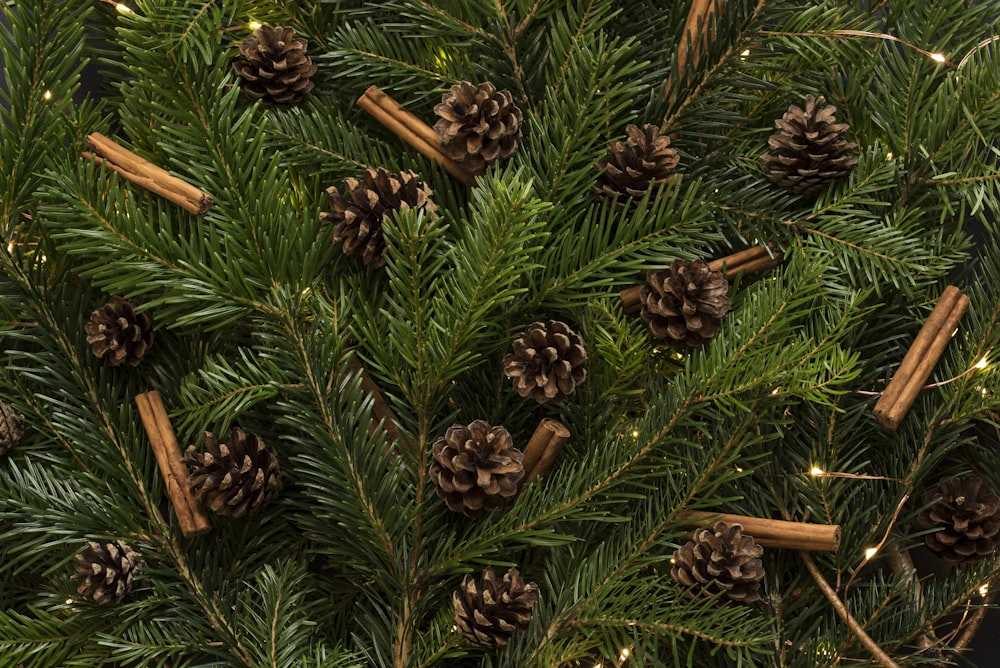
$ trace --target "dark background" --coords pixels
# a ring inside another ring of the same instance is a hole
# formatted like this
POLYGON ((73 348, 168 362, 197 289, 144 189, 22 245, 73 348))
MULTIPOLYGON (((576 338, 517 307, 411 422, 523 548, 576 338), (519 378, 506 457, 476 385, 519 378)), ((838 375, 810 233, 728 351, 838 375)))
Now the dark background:
MULTIPOLYGON (((964 653, 960 665, 981 668, 1000 668, 1000 611, 993 609, 987 615, 969 651, 964 653)), ((76 96, 78 102, 88 97, 97 99, 110 92, 102 79, 99 67, 92 63, 84 68, 81 87, 76 96)), ((919 576, 923 577, 946 574, 950 570, 951 566, 922 547, 910 551, 919 576)), ((982 221, 973 221, 970 231, 979 242, 988 232, 982 221)), ((6 84, 2 68, 3 60, 0 54, 0 89, 6 92, 6 84)), ((942 668, 956 663, 927 663, 930 668, 942 668)), ((6 23, 0 14, 0 24, 6 29, 6 23)), ((948 632, 939 630, 940 635, 948 632)))

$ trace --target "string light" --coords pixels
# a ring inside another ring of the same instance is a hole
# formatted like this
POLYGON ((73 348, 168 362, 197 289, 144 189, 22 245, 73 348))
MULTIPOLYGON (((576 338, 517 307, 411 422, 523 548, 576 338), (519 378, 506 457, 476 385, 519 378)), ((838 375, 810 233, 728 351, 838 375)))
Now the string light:
POLYGON ((878 551, 878 547, 869 547, 864 551, 865 561, 870 560, 876 555, 878 551))
POLYGON ((42 98, 47 101, 51 100, 53 96, 52 92, 49 90, 47 90, 43 92, 42 98))
POLYGON ((134 14, 134 12, 131 8, 126 5, 122 3, 116 3, 115 6, 118 12, 125 14, 134 14))
POLYGON ((894 157, 894 156, 893 152, 889 151, 886 155, 886 160, 888 161, 892 161, 894 157))
POLYGON ((814 466, 810 469, 809 474, 815 477, 819 477, 825 475, 825 472, 819 467, 814 466))
POLYGON ((640 433, 638 429, 633 429, 631 433, 632 438, 637 439, 639 438, 640 433))
POLYGON ((620 653, 618 659, 619 663, 623 663, 629 656, 630 652, 629 648, 623 648, 620 653))
POLYGON ((263 26, 262 22, 256 21, 250 21, 247 26, 250 30, 255 31, 263 26))
POLYGON ((72 604, 73 603, 73 599, 72 598, 68 598, 65 600, 65 604, 68 605, 72 604))
POLYGON ((980 587, 978 591, 980 596, 984 597, 988 595, 990 584, 991 583, 987 582, 980 587))
POLYGON ((936 62, 941 63, 947 62, 944 55, 940 53, 931 53, 930 58, 936 62))
POLYGON ((974 366, 974 368, 981 369, 985 369, 988 364, 988 358, 984 355, 974 366))

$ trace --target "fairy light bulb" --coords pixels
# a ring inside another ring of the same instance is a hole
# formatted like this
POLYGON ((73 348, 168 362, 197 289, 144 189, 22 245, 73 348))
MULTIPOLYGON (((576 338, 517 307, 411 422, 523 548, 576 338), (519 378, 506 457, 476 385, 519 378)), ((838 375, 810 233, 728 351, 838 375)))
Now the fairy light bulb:
POLYGON ((870 560, 876 555, 878 551, 878 547, 869 547, 864 551, 865 560, 870 560))
POLYGON ((115 6, 116 10, 120 13, 127 14, 132 14, 135 12, 131 8, 126 5, 122 3, 116 3, 115 6))
POLYGON ((930 58, 936 62, 941 63, 945 63, 946 59, 944 55, 940 53, 930 53, 930 58))
POLYGON ((47 101, 51 100, 53 96, 52 92, 50 90, 46 90, 42 95, 42 98, 47 101))
POLYGON ((820 468, 814 465, 809 472, 811 476, 818 477, 823 476, 825 472, 820 468))
POLYGON ((974 366, 974 368, 979 369, 985 369, 988 364, 988 358, 984 355, 974 366))
POLYGON ((248 28, 253 31, 254 31, 262 27, 262 23, 258 21, 250 21, 248 24, 248 28))

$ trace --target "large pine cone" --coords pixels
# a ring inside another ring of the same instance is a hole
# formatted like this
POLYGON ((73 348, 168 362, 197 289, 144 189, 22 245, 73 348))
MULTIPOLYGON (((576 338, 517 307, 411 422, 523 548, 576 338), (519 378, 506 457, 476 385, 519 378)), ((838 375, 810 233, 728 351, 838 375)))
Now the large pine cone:
POLYGON ((955 563, 971 562, 990 556, 1000 543, 1000 498, 986 487, 981 478, 972 476, 964 478, 952 478, 942 481, 937 489, 927 491, 924 496, 925 504, 940 498, 921 513, 914 522, 915 529, 922 530, 939 529, 924 536, 926 546, 941 557, 955 563))
POLYGON ((503 361, 505 375, 514 380, 514 387, 520 396, 533 398, 540 403, 550 401, 561 402, 586 380, 585 364, 587 356, 581 339, 565 322, 550 320, 546 323, 538 322, 533 323, 513 341, 513 353, 506 355, 503 361))
POLYGON ((464 81, 453 86, 450 91, 442 96, 442 101, 433 109, 440 118, 435 125, 442 147, 452 159, 460 163, 472 173, 481 173, 486 167, 499 159, 508 158, 515 152, 522 134, 522 113, 515 104, 509 90, 497 91, 492 83, 487 82, 477 85, 464 81))
POLYGON ((477 582, 471 574, 464 576, 461 589, 453 593, 456 624, 466 641, 475 646, 490 648, 506 645, 513 633, 519 628, 525 628, 529 622, 532 610, 538 598, 538 585, 534 583, 526 584, 516 568, 509 569, 501 581, 491 568, 483 570, 482 583, 477 582))
POLYGON ((109 302, 92 312, 89 322, 85 325, 86 339, 91 346, 93 354, 100 358, 106 358, 111 366, 119 366, 123 364, 136 367, 148 352, 154 341, 153 321, 148 312, 136 313, 134 308, 137 304, 125 300, 119 296, 113 296, 109 302))
POLYGON ((674 553, 671 575, 675 581, 685 586, 691 586, 697 583, 705 585, 709 593, 724 592, 729 599, 742 603, 753 603, 761 598, 760 588, 764 573, 761 558, 764 549, 755 543, 752 537, 743 535, 741 525, 718 522, 711 528, 696 529, 693 540, 688 542, 674 553))
POLYGON ((233 62, 233 69, 242 78, 242 90, 245 95, 266 105, 291 105, 300 101, 314 88, 310 78, 316 73, 317 67, 306 54, 307 40, 295 37, 295 30, 290 27, 276 27, 263 26, 254 31, 254 37, 243 41, 240 46, 240 57, 233 62))
POLYGON ((241 429, 232 428, 228 445, 219 442, 215 434, 206 431, 203 437, 205 452, 197 452, 193 445, 188 447, 183 461, 192 469, 189 475, 188 484, 194 496, 217 514, 237 518, 257 510, 276 498, 281 486, 279 464, 276 452, 253 433, 244 433, 241 429))
POLYGON ((659 134, 659 129, 654 125, 646 124, 641 131, 635 124, 626 126, 627 140, 610 142, 607 147, 607 158, 598 163, 601 173, 595 185, 595 189, 598 193, 610 196, 618 195, 637 198, 641 198, 651 186, 668 182, 672 179, 679 161, 679 155, 670 145, 669 137, 659 134))
POLYGON ((436 485, 438 494, 451 510, 475 517, 500 506, 504 499, 512 497, 517 493, 519 484, 524 475, 521 451, 513 447, 512 438, 503 426, 492 427, 482 420, 475 420, 467 426, 455 424, 433 444, 429 475, 436 485))
POLYGON ((24 428, 23 417, 11 406, 5 402, 0 401, 0 455, 6 454, 8 450, 17 444, 23 436, 24 428))
POLYGON ((383 231, 383 220, 398 211, 421 209, 431 218, 436 218, 436 206, 430 198, 432 191, 416 174, 410 171, 391 173, 383 168, 366 170, 366 175, 362 181, 352 178, 345 179, 345 196, 332 186, 326 190, 331 211, 322 213, 321 218, 336 225, 333 235, 334 243, 341 243, 345 254, 361 253, 365 262, 382 268, 386 262, 386 249, 383 231))
POLYGON ((74 558, 74 574, 71 579, 79 581, 78 588, 79 593, 99 604, 119 603, 131 590, 136 569, 139 565, 138 556, 130 547, 118 541, 103 543, 90 541, 88 548, 74 558))
POLYGON ((859 162, 852 155, 858 145, 841 137, 850 129, 847 123, 836 123, 835 113, 837 109, 832 105, 825 105, 825 98, 806 95, 804 110, 792 104, 782 118, 775 121, 775 126, 780 132, 771 136, 768 142, 773 151, 761 157, 769 179, 794 193, 807 195, 817 193, 833 181, 846 175, 859 162))
POLYGON ((640 289, 641 316, 648 324, 653 335, 666 340, 675 349, 698 346, 715 335, 731 305, 728 295, 728 283, 720 271, 712 271, 705 261, 698 259, 691 262, 675 259, 668 270, 648 271, 646 284, 640 289))

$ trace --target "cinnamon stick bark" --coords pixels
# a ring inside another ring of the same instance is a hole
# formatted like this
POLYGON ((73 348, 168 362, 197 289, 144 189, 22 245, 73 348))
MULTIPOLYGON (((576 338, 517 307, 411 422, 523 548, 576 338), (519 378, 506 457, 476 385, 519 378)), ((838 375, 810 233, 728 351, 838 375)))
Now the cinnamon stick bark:
POLYGON ((426 157, 439 163, 457 180, 465 185, 473 185, 476 176, 440 151, 440 140, 435 131, 420 119, 406 110, 389 96, 374 86, 370 86, 358 100, 357 104, 406 143, 426 157))
POLYGON ((678 511, 676 515, 687 526, 700 528, 713 525, 718 521, 742 525, 744 534, 752 536, 757 543, 765 547, 796 549, 810 551, 836 551, 839 547, 842 532, 838 525, 824 525, 753 517, 704 511, 678 511))
MULTIPOLYGON (((714 271, 723 271, 727 279, 731 279, 740 273, 753 274, 776 266, 780 261, 780 255, 772 253, 769 247, 758 245, 719 259, 709 262, 709 268, 714 271)), ((633 286, 622 290, 619 294, 624 309, 626 313, 638 312, 641 308, 641 302, 640 295, 642 286, 633 286)))
POLYGON ((99 158, 103 164, 128 180, 139 185, 197 215, 205 215, 213 202, 211 196, 192 185, 170 174, 161 168, 119 145, 107 137, 99 133, 93 133, 85 140, 95 153, 84 152, 82 156, 93 161, 99 158))
POLYGON ((969 304, 969 298, 954 286, 948 286, 910 347, 902 362, 876 404, 874 414, 879 423, 891 430, 896 430, 910 409, 946 348, 969 304))
MULTIPOLYGON (((398 418, 385 400, 378 387, 370 377, 359 360, 355 356, 349 363, 350 368, 361 372, 362 389, 373 396, 373 414, 382 424, 390 443, 398 441, 402 444, 398 418)), ((371 425, 369 432, 370 436, 378 427, 378 423, 376 422, 371 425)))
POLYGON ((160 395, 156 390, 136 395, 135 401, 165 483, 167 493, 173 505, 176 516, 183 535, 188 538, 204 534, 212 528, 208 517, 191 493, 187 484, 188 471, 183 462, 180 447, 160 395))
POLYGON ((539 424, 524 450, 522 461, 525 473, 522 484, 531 483, 549 471, 558 453, 570 436, 569 430, 559 422, 545 417, 539 424))
POLYGON ((665 83, 665 91, 667 98, 671 100, 675 99, 674 82, 683 80, 689 63, 693 66, 697 66, 703 50, 715 36, 713 25, 717 10, 722 11, 724 7, 724 0, 693 0, 677 48, 677 69, 665 83))

